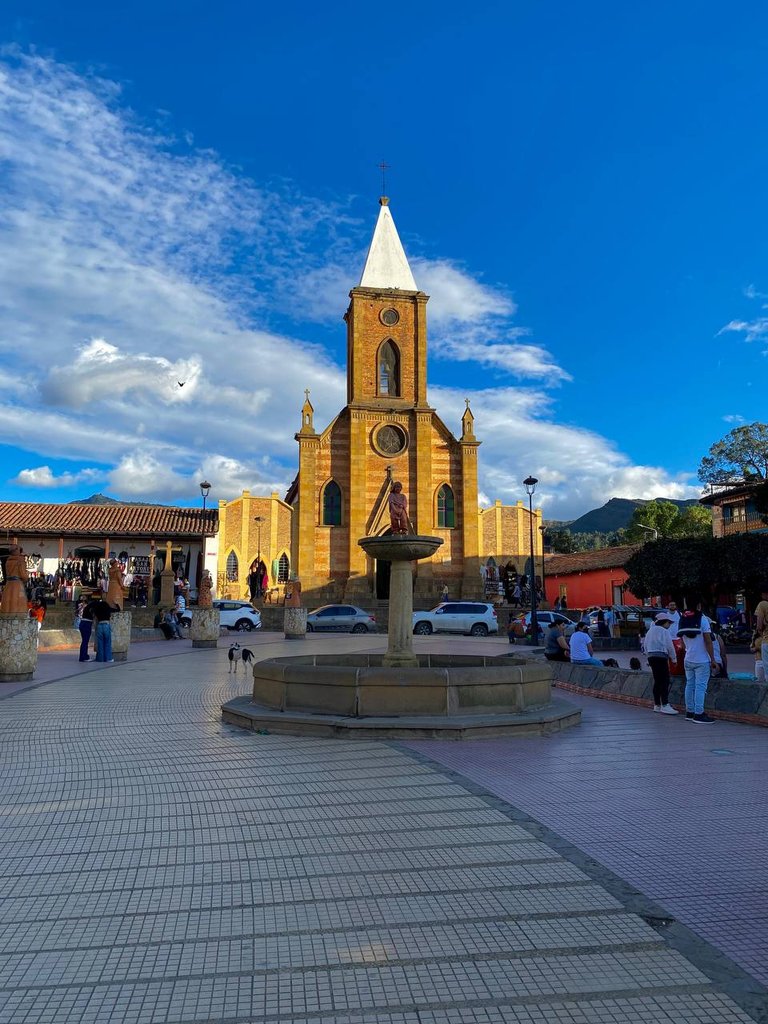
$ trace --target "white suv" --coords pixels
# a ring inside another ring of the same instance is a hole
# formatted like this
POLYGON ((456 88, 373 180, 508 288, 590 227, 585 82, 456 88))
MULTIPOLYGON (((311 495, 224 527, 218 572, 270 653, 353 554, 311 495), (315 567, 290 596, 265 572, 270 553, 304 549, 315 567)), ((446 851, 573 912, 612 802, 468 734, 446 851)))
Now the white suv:
MULTIPOLYGON (((220 626, 225 627, 231 631, 249 631, 260 629, 262 624, 260 614, 250 603, 244 601, 220 599, 212 601, 212 607, 220 611, 220 626)), ((191 626, 192 618, 196 608, 188 608, 180 617, 180 625, 184 627, 191 626)))
POLYGON ((474 636, 486 636, 491 633, 498 633, 498 623, 495 609, 490 603, 472 602, 445 602, 430 611, 413 612, 413 632, 417 635, 429 635, 435 632, 442 632, 468 634, 474 636))

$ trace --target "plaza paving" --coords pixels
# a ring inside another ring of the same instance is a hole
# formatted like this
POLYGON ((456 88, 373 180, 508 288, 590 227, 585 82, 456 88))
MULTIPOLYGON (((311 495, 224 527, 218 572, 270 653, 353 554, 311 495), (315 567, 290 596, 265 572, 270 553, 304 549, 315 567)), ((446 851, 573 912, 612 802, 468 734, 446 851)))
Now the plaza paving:
MULTIPOLYGON (((390 744, 257 735, 221 725, 219 704, 248 689, 243 675, 229 677, 225 650, 191 652, 187 643, 135 646, 128 663, 106 667, 78 666, 72 654, 42 655, 38 683, 72 671, 70 677, 0 694, 0 1022, 177 1021, 301 1021, 310 1024, 605 1024, 665 1022, 727 1024, 768 1019, 766 991, 600 865, 661 900, 671 917, 693 913, 704 930, 704 896, 730 904, 732 920, 762 920, 762 930, 746 928, 742 950, 730 935, 724 949, 758 974, 765 962, 765 860, 764 731, 719 723, 707 730, 631 708, 583 699, 583 726, 548 739, 390 744), (570 849, 547 826, 581 848, 570 849)), ((381 649, 383 638, 313 637, 301 649, 381 649)), ((263 657, 297 649, 265 633, 246 642, 263 657)), ((430 638, 419 644, 472 651, 478 642, 430 638)))

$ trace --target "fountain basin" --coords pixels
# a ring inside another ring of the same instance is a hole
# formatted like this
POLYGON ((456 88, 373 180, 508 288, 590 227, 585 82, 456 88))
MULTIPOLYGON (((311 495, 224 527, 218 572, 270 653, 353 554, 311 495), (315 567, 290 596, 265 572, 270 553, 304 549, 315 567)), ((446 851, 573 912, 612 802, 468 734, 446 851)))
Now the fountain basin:
POLYGON ((393 562, 410 562, 430 557, 443 543, 442 538, 421 535, 399 534, 389 534, 381 537, 369 537, 361 538, 358 543, 368 555, 377 559, 393 562))
POLYGON ((417 655, 417 667, 390 668, 381 654, 352 653, 276 658, 256 663, 253 670, 253 696, 236 698, 223 706, 223 720, 245 727, 279 732, 356 737, 451 736, 499 735, 508 732, 549 733, 577 723, 581 713, 566 701, 551 698, 551 669, 548 663, 535 663, 510 655, 498 657, 430 654, 417 655))

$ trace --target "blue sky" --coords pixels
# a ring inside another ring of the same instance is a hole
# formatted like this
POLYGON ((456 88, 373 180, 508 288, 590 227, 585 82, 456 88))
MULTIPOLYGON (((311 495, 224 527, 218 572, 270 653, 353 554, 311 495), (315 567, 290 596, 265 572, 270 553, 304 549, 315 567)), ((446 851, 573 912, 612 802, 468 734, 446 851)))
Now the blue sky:
POLYGON ((5 499, 61 501, 99 491, 130 499, 198 503, 201 474, 211 480, 216 497, 284 488, 295 472, 295 441, 304 386, 311 388, 319 425, 327 422, 344 403, 344 312, 348 291, 357 281, 377 212, 379 160, 387 159, 393 213, 419 286, 430 293, 430 400, 457 431, 465 394, 471 394, 481 448, 481 489, 488 499, 518 500, 524 476, 537 475, 547 517, 573 517, 611 496, 695 495, 695 466, 710 444, 739 422, 765 418, 768 280, 765 252, 767 146, 760 117, 768 99, 768 12, 759 5, 502 3, 352 5, 136 2, 105 14, 104 4, 7 1, 0 14, 0 342, 0 448, 5 499))

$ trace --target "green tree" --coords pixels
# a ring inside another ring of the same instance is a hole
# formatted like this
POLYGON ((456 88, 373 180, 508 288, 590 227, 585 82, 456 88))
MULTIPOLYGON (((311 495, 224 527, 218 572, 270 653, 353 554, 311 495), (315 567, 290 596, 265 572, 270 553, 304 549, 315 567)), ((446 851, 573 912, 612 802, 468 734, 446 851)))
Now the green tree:
POLYGON ((763 583, 768 577, 768 534, 738 534, 727 538, 695 537, 662 540, 646 544, 627 561, 625 568, 628 574, 627 588, 639 597, 645 598, 660 594, 668 594, 679 600, 688 594, 695 593, 703 597, 706 604, 713 605, 718 595, 732 593, 744 589, 747 593, 749 606, 754 606, 763 583))
POLYGON ((699 479, 704 483, 722 484, 735 481, 760 482, 768 481, 768 424, 757 422, 733 429, 719 441, 712 445, 707 456, 702 457, 698 473, 699 479))
POLYGON ((649 502, 635 510, 625 533, 626 541, 630 543, 636 543, 649 539, 649 531, 642 528, 648 527, 657 532, 653 539, 664 538, 674 536, 679 523, 680 513, 678 507, 671 502, 662 500, 649 502))
POLYGON ((699 504, 686 507, 680 512, 674 534, 679 537, 708 537, 712 535, 712 513, 710 508, 699 504))
POLYGON ((575 550, 575 546, 573 536, 568 529, 556 529, 554 530, 548 530, 545 536, 545 543, 549 544, 555 553, 571 553, 575 550))
POLYGON ((643 599, 660 594, 670 594, 678 598, 690 592, 710 593, 719 576, 717 541, 710 536, 705 538, 662 539, 646 544, 631 556, 624 567, 628 575, 627 588, 634 594, 643 599))

